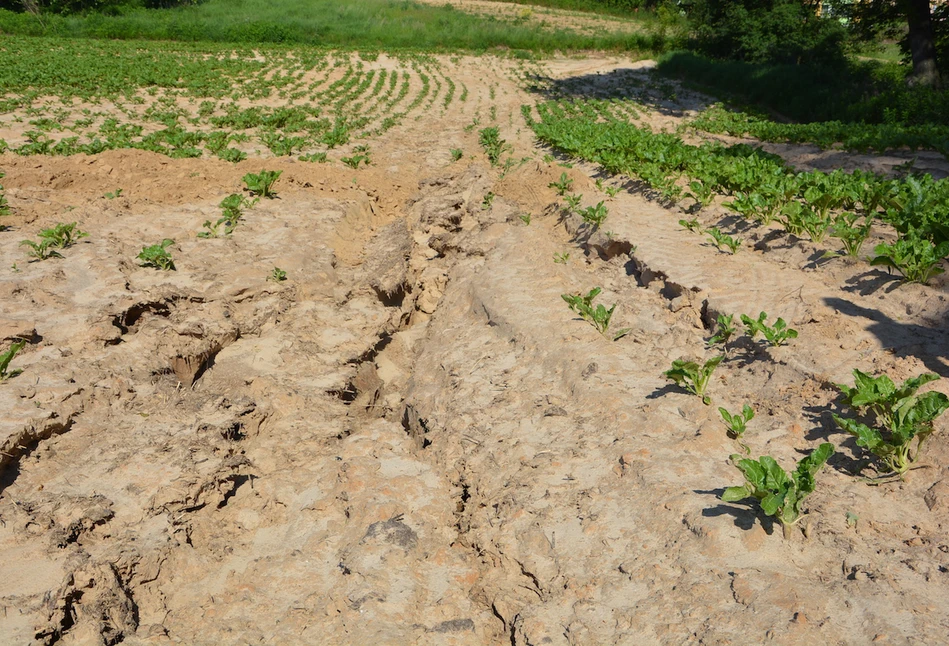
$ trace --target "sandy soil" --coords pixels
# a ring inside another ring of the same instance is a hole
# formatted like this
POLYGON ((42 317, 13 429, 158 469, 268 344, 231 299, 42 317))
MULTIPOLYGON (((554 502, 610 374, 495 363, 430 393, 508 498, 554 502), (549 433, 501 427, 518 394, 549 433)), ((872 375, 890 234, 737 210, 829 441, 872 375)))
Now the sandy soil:
MULTIPOLYGON (((471 99, 409 119, 370 142, 374 164, 362 169, 257 156, 235 165, 212 159, 177 160, 133 149, 67 158, 0 156, 13 229, 0 234, 0 338, 30 341, 11 366, 24 372, 0 386, 0 633, 7 644, 940 644, 949 632, 949 442, 941 419, 920 468, 898 483, 873 488, 850 475, 863 456, 829 418, 839 406, 834 382, 848 381, 853 367, 902 379, 926 370, 949 375, 945 277, 928 287, 901 284, 864 264, 822 260, 815 245, 760 230, 745 230, 746 248, 731 257, 676 225, 683 212, 646 200, 630 183, 612 200, 595 189, 596 169, 543 162, 519 109, 555 88, 646 73, 619 59, 550 61, 546 78, 526 78, 516 65, 493 58, 443 62, 471 91, 471 99), (786 465, 827 439, 840 447, 808 500, 810 531, 786 540, 755 507, 720 502, 723 487, 741 483, 716 406, 737 410, 747 401, 758 411, 746 438, 756 455, 770 453, 786 465), (761 312, 788 319, 801 336, 782 349, 741 342, 714 375, 711 407, 670 385, 661 374, 675 358, 701 358, 716 314, 761 312), (263 168, 282 170, 277 199, 260 201, 230 237, 202 241, 195 234, 245 174, 263 168), (613 343, 568 311, 560 295, 598 287, 630 335, 613 343), (29 263, 18 241, 60 221, 77 221, 90 235, 57 260, 29 263), (609 237, 561 214, 552 182, 566 171, 587 205, 607 200, 609 237), (506 173, 491 168, 479 148, 475 121, 497 124, 521 164, 506 173), (139 249, 171 237, 177 272, 137 267, 139 249), (265 280, 274 265, 287 271, 285 283, 265 280)), ((673 126, 697 96, 659 86, 644 93, 645 118, 673 126)), ((719 206, 701 213, 702 222, 742 230, 719 206)), ((863 163, 838 153, 840 165, 863 163)))

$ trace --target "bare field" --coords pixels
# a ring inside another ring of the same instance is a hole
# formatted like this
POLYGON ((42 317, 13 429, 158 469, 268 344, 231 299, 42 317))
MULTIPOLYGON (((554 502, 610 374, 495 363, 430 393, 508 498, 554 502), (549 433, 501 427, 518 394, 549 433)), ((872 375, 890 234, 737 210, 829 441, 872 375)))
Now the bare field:
MULTIPOLYGON (((350 141, 331 147, 311 142, 280 156, 261 144, 270 130, 247 128, 235 144, 247 158, 234 164, 211 156, 178 159, 148 150, 114 149, 91 155, 0 155, 1 180, 12 211, 0 236, 0 349, 18 338, 29 342, 10 365, 24 372, 0 384, 0 633, 7 644, 940 644, 949 631, 949 445, 944 418, 906 480, 873 487, 853 475, 866 456, 830 419, 841 407, 836 383, 851 383, 853 368, 902 380, 927 371, 949 375, 945 276, 926 285, 898 284, 883 271, 840 258, 823 260, 820 246, 761 228, 741 231, 747 247, 728 255, 677 224, 684 210, 647 200, 634 182, 600 176, 595 167, 544 156, 521 112, 556 85, 592 96, 628 87, 644 122, 671 130, 707 99, 652 79, 647 66, 616 58, 558 59, 527 65, 497 58, 441 57, 414 69, 382 57, 361 67, 410 74, 398 121, 380 128, 385 110, 353 129, 350 141), (809 516, 789 538, 755 505, 721 502, 723 488, 741 483, 718 407, 739 411, 746 402, 758 412, 744 438, 754 456, 771 454, 787 467, 825 440, 838 446, 806 504, 809 516), (800 335, 782 348, 736 340, 709 386, 711 407, 661 376, 676 359, 714 356, 705 346, 718 313, 782 316, 800 335), (241 193, 244 174, 279 169, 274 197, 247 208, 233 233, 207 240, 196 235, 228 194, 241 193), (75 221, 89 235, 54 259, 30 262, 19 242, 56 223, 75 221), (596 288, 627 336, 612 342, 568 309, 561 296, 596 288), (610 215, 598 230, 565 211, 554 187, 564 172, 587 207, 603 201, 610 215), (497 126, 512 162, 492 167, 479 144, 479 129, 497 126), (139 267, 138 251, 168 238, 176 272, 139 267), (322 153, 326 163, 300 161, 296 155, 322 153), (366 150, 370 165, 343 163, 366 150), (287 280, 267 280, 276 266, 287 280)), ((795 162, 890 170, 904 159, 770 147, 795 162)), ((140 124, 156 96, 98 107, 90 134, 112 117, 140 124)), ((14 148, 31 143, 28 107, 3 115, 0 132, 14 148)), ((228 111, 177 98, 176 104, 198 130, 228 111)), ((342 62, 300 82, 327 88, 349 73, 342 62)), ((73 110, 63 122, 73 125, 86 105, 37 99, 32 109, 73 110)), ((704 225, 735 225, 718 202, 698 214, 704 225)), ((337 107, 358 117, 386 99, 349 98, 337 107)), ((241 98, 240 109, 281 107, 281 97, 241 98)), ((867 244, 893 238, 881 228, 867 244)), ((51 129, 51 144, 69 134, 51 129)))

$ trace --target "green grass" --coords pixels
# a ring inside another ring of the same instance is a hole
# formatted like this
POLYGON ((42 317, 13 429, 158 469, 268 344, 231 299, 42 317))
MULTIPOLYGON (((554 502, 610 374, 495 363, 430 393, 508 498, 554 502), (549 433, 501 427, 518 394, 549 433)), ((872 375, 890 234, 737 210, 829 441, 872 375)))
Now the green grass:
POLYGON ((568 30, 539 29, 489 17, 473 16, 454 9, 448 4, 440 6, 423 5, 408 0, 209 0, 196 6, 153 10, 126 8, 111 16, 94 13, 64 16, 47 16, 45 28, 31 15, 0 11, 0 33, 25 35, 117 39, 141 39, 195 42, 304 44, 337 48, 366 48, 483 51, 495 47, 546 53, 557 51, 602 50, 651 53, 664 50, 668 38, 660 34, 630 33, 584 35, 568 30))

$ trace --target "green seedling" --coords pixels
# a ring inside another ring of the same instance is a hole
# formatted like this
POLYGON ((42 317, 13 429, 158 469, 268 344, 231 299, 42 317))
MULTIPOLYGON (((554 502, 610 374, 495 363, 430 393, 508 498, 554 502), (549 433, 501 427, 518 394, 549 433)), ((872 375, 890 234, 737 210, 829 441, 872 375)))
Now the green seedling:
POLYGON ((531 223, 531 214, 528 213, 519 215, 519 217, 528 227, 531 223))
POLYGON ((832 222, 830 215, 826 212, 808 203, 792 201, 785 205, 781 212, 783 217, 779 219, 788 233, 800 237, 805 232, 814 243, 821 244, 832 222))
POLYGON ((81 238, 88 237, 88 233, 82 231, 77 228, 77 222, 68 224, 60 223, 54 227, 40 231, 38 236, 52 248, 64 249, 72 245, 81 238))
POLYGON ((453 148, 449 150, 453 161, 458 162, 463 156, 463 150, 460 148, 453 148))
MULTIPOLYGON (((834 444, 822 443, 819 447, 798 462, 797 467, 789 476, 771 456, 762 456, 757 460, 732 456, 735 466, 743 473, 746 482, 743 486, 728 487, 722 495, 721 499, 726 502, 735 502, 751 498, 757 499, 764 513, 777 519, 782 526, 785 539, 790 539, 792 528, 805 517, 801 506, 806 497, 815 490, 815 476, 834 452, 834 444)), ((805 536, 809 532, 805 527, 805 536)))
POLYGON ((36 260, 44 260, 52 258, 62 258, 63 256, 51 244, 49 240, 43 240, 38 243, 30 240, 23 240, 19 245, 28 247, 27 255, 36 260))
POLYGON ((563 197, 565 201, 567 210, 571 212, 578 211, 582 198, 582 194, 570 194, 563 197))
POLYGON ((723 233, 715 226, 705 230, 705 233, 710 236, 716 246, 719 250, 723 250, 723 247, 728 249, 731 254, 735 254, 741 247, 743 240, 723 233))
POLYGON ((569 178, 566 172, 562 172, 558 181, 550 183, 548 186, 555 189, 560 196, 565 196, 568 191, 572 189, 573 179, 569 178))
POLYGON ((717 330, 714 336, 709 339, 708 344, 713 345, 720 343, 726 346, 735 333, 737 329, 733 322, 734 314, 725 315, 719 314, 716 322, 717 330))
POLYGON ((776 347, 786 344, 787 340, 797 338, 798 334, 796 330, 787 327, 786 322, 780 317, 776 320, 773 326, 766 325, 767 313, 762 311, 757 319, 753 319, 746 315, 741 315, 741 321, 746 327, 748 336, 754 339, 758 333, 762 334, 772 346, 776 347))
POLYGON ((350 157, 343 157, 339 160, 352 169, 358 169, 359 165, 364 162, 368 166, 370 159, 367 155, 362 154, 358 154, 350 157))
POLYGON ((696 218, 687 219, 680 219, 678 222, 679 225, 691 232, 695 233, 700 232, 701 226, 700 221, 696 218))
POLYGON ((684 195, 684 197, 690 198, 696 202, 700 209, 710 205, 714 197, 714 193, 711 186, 700 180, 694 180, 689 182, 689 190, 684 195))
POLYGON ((631 328, 625 328, 613 333, 609 333, 609 324, 617 305, 615 304, 608 309, 601 304, 593 306, 593 300, 601 293, 602 289, 598 287, 593 289, 585 296, 579 294, 573 295, 563 294, 562 297, 571 309, 593 325, 603 336, 615 341, 630 333, 631 328))
POLYGON ((842 213, 836 217, 830 232, 831 237, 838 238, 844 246, 846 255, 852 258, 857 258, 863 243, 869 235, 872 225, 872 217, 866 217, 862 225, 856 224, 860 216, 854 213, 842 213))
POLYGON ((287 272, 277 267, 274 267, 267 279, 268 281, 277 282, 282 282, 287 280, 287 272))
POLYGON ((123 193, 123 189, 119 188, 114 191, 105 193, 104 197, 110 200, 120 197, 123 193))
POLYGON ((569 260, 570 256, 569 252, 564 252, 560 253, 554 253, 553 258, 554 256, 554 262, 558 264, 566 264, 569 260))
POLYGON ((300 161, 307 162, 325 163, 327 160, 327 154, 324 152, 320 152, 318 153, 314 153, 303 155, 298 158, 300 161))
POLYGON ((907 380, 899 387, 887 376, 873 377, 854 369, 855 387, 837 384, 844 396, 844 401, 861 414, 872 413, 875 419, 874 427, 834 414, 835 423, 843 430, 856 437, 857 445, 866 449, 880 460, 886 473, 892 473, 901 478, 918 460, 924 443, 934 431, 934 420, 949 407, 949 397, 935 390, 917 395, 918 388, 940 378, 936 375, 928 372, 907 380), (914 453, 912 444, 916 440, 914 453))
POLYGON ((483 198, 481 206, 483 210, 487 210, 491 208, 494 200, 496 196, 493 192, 489 191, 483 198))
MULTIPOLYGON (((0 187, 0 216, 6 215, 10 215, 10 210, 8 202, 3 192, 5 190, 1 184, 0 187)), ((0 180, 6 175, 0 171, 0 180)), ((0 227, 0 231, 4 230, 4 227, 0 227)))
POLYGON ((620 188, 615 186, 609 185, 611 186, 606 186, 603 190, 606 195, 610 198, 615 198, 619 192, 620 188))
POLYGON ((15 356, 25 345, 26 341, 21 341, 12 344, 6 351, 0 354, 0 383, 8 379, 16 376, 22 372, 22 370, 9 370, 9 365, 15 356))
POLYGON ((750 455, 750 448, 741 441, 746 430, 747 422, 754 418, 755 414, 754 410, 746 403, 740 413, 732 414, 723 407, 719 407, 720 414, 727 427, 727 433, 730 438, 736 440, 746 453, 750 455))
POLYGON ((256 174, 249 173, 244 176, 243 180, 248 191, 253 195, 273 199, 277 194, 272 190, 274 184, 282 174, 282 171, 272 171, 262 170, 256 174))
POLYGON ((870 264, 874 266, 881 265, 894 268, 902 275, 907 282, 917 282, 926 285, 930 279, 945 271, 940 265, 943 259, 949 256, 949 241, 944 241, 937 244, 919 235, 916 231, 911 229, 906 235, 902 236, 892 244, 878 244, 875 249, 875 256, 870 260, 870 264))
POLYGON ((584 221, 598 228, 603 224, 608 215, 608 209, 601 200, 597 205, 588 207, 579 211, 579 214, 584 221))
POLYGON ((501 139, 498 127, 488 127, 479 131, 479 142, 486 154, 492 166, 497 166, 503 153, 512 149, 507 145, 505 140, 501 139))
POLYGON ((141 262, 141 267, 149 267, 161 270, 175 270, 176 268, 172 257, 166 248, 175 242, 170 239, 165 239, 159 244, 144 247, 137 257, 141 262))
POLYGON ((673 361, 671 369, 664 372, 663 376, 673 381, 679 386, 700 397, 705 405, 709 405, 712 401, 706 393, 713 371, 725 357, 721 355, 700 364, 692 361, 678 360, 673 361))

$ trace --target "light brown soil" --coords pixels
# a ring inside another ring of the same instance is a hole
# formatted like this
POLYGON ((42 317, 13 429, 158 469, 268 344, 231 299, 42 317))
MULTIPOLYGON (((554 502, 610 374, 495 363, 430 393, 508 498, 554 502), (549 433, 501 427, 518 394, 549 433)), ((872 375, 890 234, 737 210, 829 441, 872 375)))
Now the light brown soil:
MULTIPOLYGON (((514 79, 520 69, 499 59, 462 59, 452 73, 472 91, 470 99, 408 120, 369 142, 374 164, 360 170, 273 157, 232 164, 212 159, 175 160, 142 151, 112 151, 93 157, 0 157, 14 230, 0 233, 0 337, 31 341, 11 366, 24 372, 0 385, 0 634, 6 644, 939 644, 949 632, 949 446, 944 419, 907 481, 872 488, 850 475, 864 456, 832 423, 837 382, 849 382, 851 368, 905 378, 927 370, 949 375, 945 277, 928 286, 902 285, 861 263, 819 260, 822 248, 768 231, 747 230, 745 249, 731 257, 676 225, 683 212, 646 200, 631 182, 612 200, 596 191, 593 168, 545 163, 519 110, 537 98, 514 79), (721 503, 722 488, 741 483, 717 407, 739 410, 745 402, 757 409, 746 438, 756 455, 772 454, 786 466, 826 439, 840 446, 808 501, 809 539, 796 530, 789 541, 754 506, 721 503), (738 341, 712 379, 712 407, 672 386, 661 376, 673 359, 707 357, 708 328, 718 313, 758 313, 784 317, 801 335, 781 349, 738 341), (282 170, 277 199, 260 201, 230 237, 203 241, 194 235, 245 175, 263 168, 282 170), (90 235, 57 260, 29 263, 18 241, 60 221, 77 221, 90 235), (618 305, 612 326, 633 328, 628 337, 612 343, 568 310, 560 295, 604 287, 598 302, 618 305), (609 237, 561 214, 552 182, 564 171, 588 205, 607 200, 609 237), (478 148, 478 128, 495 124, 523 162, 503 175, 478 148), (136 265, 139 249, 169 237, 178 271, 160 272, 136 265), (274 266, 287 270, 287 282, 266 281, 274 266), (450 148, 463 148, 463 160, 452 163, 450 148)), ((549 62, 550 79, 623 73, 636 65, 615 58, 549 62)), ((688 103, 682 90, 673 107, 655 100, 644 118, 674 126, 688 103)), ((718 206, 699 215, 704 223, 741 228, 718 206)))

